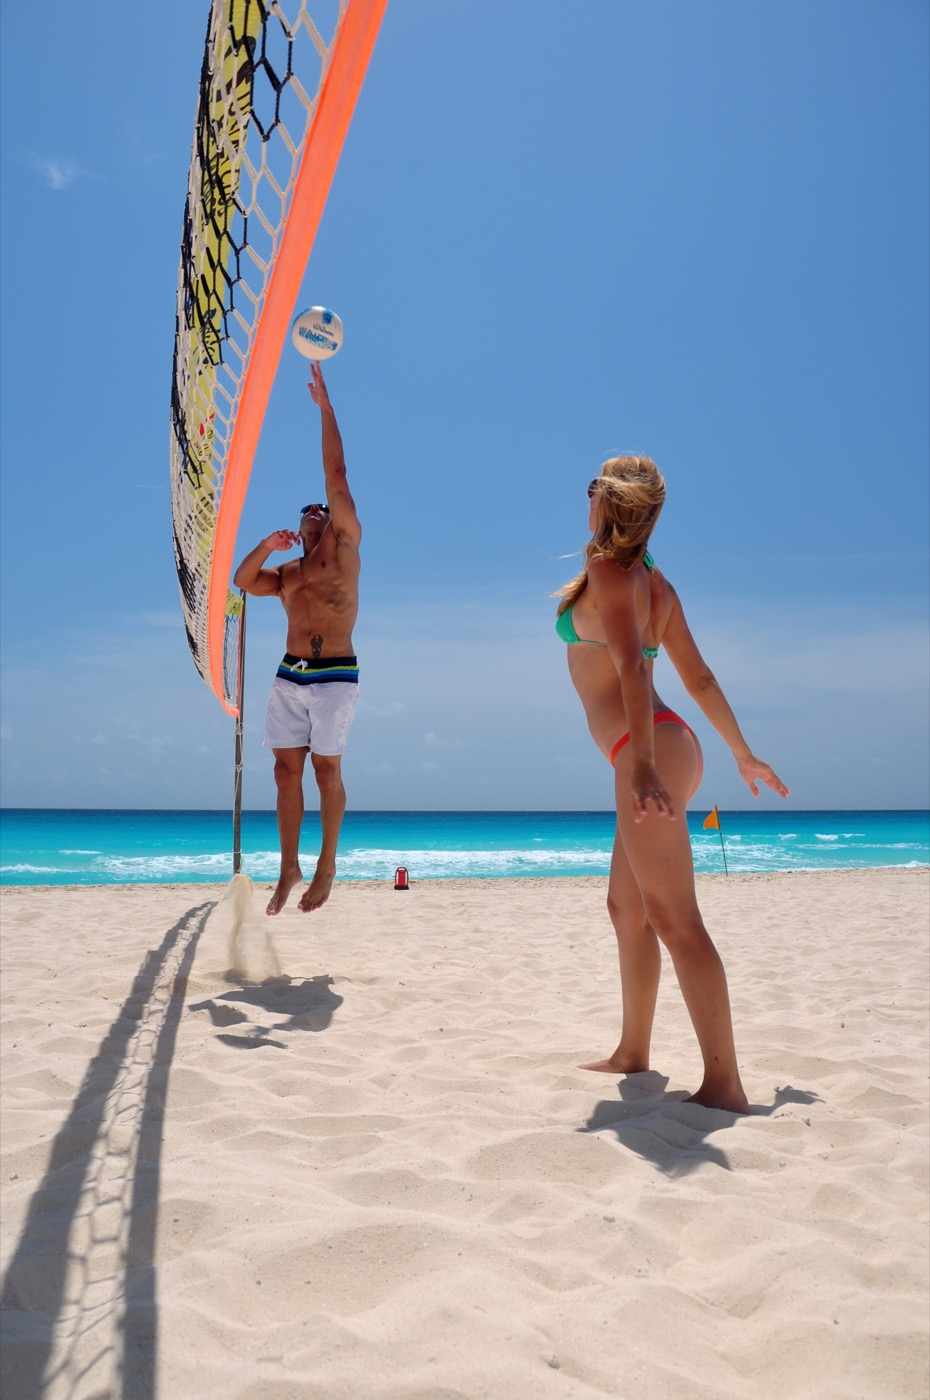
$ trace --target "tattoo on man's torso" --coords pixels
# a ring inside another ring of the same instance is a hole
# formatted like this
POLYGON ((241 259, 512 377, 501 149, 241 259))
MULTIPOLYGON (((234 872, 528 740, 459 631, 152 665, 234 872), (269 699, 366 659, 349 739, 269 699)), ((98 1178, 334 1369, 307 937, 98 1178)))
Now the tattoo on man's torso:
POLYGON ((314 634, 311 639, 311 652, 314 659, 320 659, 323 643, 323 637, 319 634, 314 634))

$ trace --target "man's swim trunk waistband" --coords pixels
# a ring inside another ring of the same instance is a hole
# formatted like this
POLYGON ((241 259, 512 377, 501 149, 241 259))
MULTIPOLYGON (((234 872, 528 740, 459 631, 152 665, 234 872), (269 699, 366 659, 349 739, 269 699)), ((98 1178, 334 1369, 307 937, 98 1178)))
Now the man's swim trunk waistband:
POLYGON ((302 658, 285 653, 276 673, 277 678, 302 686, 339 682, 358 685, 359 670, 356 656, 316 658, 302 658))

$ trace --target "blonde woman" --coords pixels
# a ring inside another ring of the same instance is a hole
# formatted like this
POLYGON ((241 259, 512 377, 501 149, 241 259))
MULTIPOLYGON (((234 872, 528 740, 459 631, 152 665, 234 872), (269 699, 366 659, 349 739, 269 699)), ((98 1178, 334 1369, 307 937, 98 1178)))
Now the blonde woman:
POLYGON ((685 722, 664 704, 653 685, 653 661, 664 647, 690 694, 731 749, 739 771, 755 797, 761 781, 784 797, 789 791, 768 764, 754 756, 723 693, 691 636, 678 595, 648 554, 647 545, 665 499, 665 482, 655 463, 647 457, 625 456, 608 459, 588 488, 590 538, 582 572, 562 589, 556 631, 567 646, 569 672, 584 708, 592 738, 614 768, 617 825, 608 892, 608 909, 619 944, 623 1019, 620 1043, 608 1058, 582 1067, 612 1074, 646 1071, 661 964, 659 940, 670 953, 704 1059, 703 1081, 691 1101, 735 1112, 749 1111, 736 1058, 726 978, 721 961, 703 922, 696 898, 686 807, 701 781, 703 764, 700 742, 685 722))

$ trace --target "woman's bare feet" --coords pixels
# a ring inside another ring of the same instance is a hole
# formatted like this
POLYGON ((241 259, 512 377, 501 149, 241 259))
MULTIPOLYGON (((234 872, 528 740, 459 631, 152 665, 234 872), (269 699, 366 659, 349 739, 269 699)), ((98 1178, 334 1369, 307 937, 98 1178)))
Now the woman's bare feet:
POLYGON ((583 1064, 577 1067, 588 1071, 613 1074, 630 1074, 644 1072, 649 1069, 648 1056, 637 1055, 624 1051, 619 1045, 611 1056, 602 1060, 583 1064))
POLYGON ((275 890, 265 910, 268 915, 277 915, 284 907, 292 889, 303 878, 299 863, 282 870, 275 890))
POLYGON ((336 872, 334 867, 323 869, 318 864, 313 879, 299 901, 299 909, 304 912, 311 912, 316 910, 324 904, 330 895, 336 872))
POLYGON ((684 1101, 737 1114, 746 1114, 750 1111, 748 1099, 739 1080, 732 1083, 716 1083, 705 1079, 698 1091, 684 1101))

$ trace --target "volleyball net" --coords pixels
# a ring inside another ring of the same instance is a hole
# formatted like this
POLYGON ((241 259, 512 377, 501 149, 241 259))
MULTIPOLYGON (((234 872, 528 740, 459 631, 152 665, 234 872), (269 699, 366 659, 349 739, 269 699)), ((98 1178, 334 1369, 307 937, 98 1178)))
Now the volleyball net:
POLYGON ((185 628, 195 667, 228 713, 236 717, 241 598, 229 588, 237 530, 264 415, 301 282, 388 0, 212 0, 202 63, 181 240, 171 398, 170 463, 173 545, 185 628))

